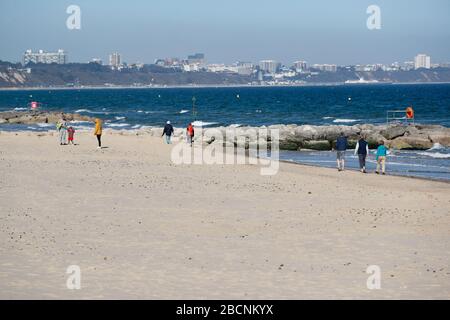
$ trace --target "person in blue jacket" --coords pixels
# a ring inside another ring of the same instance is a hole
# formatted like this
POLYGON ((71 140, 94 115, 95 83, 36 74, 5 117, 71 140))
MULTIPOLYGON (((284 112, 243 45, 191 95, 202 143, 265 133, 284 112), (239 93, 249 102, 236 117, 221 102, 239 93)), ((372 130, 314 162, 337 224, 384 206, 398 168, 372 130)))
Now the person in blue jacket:
POLYGON ((345 167, 345 153, 348 147, 348 143, 347 139, 344 134, 344 132, 341 132, 339 137, 338 137, 336 142, 337 160, 337 165, 338 171, 343 171, 345 167))
POLYGON ((385 174, 385 169, 386 159, 388 148, 384 145, 384 141, 380 141, 380 144, 377 149, 376 157, 377 165, 375 173, 378 174, 381 172, 379 170, 381 165, 382 173, 384 176, 385 174))

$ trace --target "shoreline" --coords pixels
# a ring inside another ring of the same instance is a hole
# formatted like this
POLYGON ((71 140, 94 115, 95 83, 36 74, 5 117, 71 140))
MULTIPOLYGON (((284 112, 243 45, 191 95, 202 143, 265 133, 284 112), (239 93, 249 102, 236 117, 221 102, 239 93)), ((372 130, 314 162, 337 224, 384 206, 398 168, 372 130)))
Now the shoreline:
MULTIPOLYGON (((429 177, 424 177, 408 175, 395 174, 391 173, 387 173, 386 176, 396 177, 398 178, 415 179, 420 180, 437 182, 441 183, 445 183, 450 185, 450 179, 441 179, 429 177)), ((327 169, 329 170, 336 171, 336 169, 330 167, 322 166, 316 164, 306 163, 302 163, 286 160, 279 160, 280 163, 284 163, 310 167, 327 169)), ((349 171, 359 173, 359 169, 347 168, 346 167, 345 171, 349 171)), ((373 172, 369 172, 365 174, 367 175, 374 174, 373 172)))
POLYGON ((139 89, 184 89, 229 88, 262 88, 303 87, 321 87, 344 86, 371 86, 394 85, 448 85, 450 82, 396 82, 398 83, 390 82, 385 82, 361 84, 346 84, 342 81, 337 83, 309 83, 303 84, 281 85, 260 85, 240 84, 222 85, 218 84, 212 85, 180 85, 158 86, 144 86, 140 87, 132 86, 93 86, 71 87, 13 87, 9 88, 5 87, 0 88, 0 91, 45 91, 52 90, 50 91, 63 90, 104 90, 139 89))
MULTIPOLYGON (((151 134, 147 132, 143 132, 136 129, 131 130, 121 129, 105 128, 103 136, 109 137, 112 136, 118 137, 143 138, 159 139, 158 135, 151 134)), ((4 131, 0 130, 0 136, 9 136, 13 137, 18 136, 32 136, 41 138, 50 136, 56 140, 58 135, 57 131, 53 129, 49 130, 43 131, 24 130, 18 131, 4 131)), ((415 179, 428 181, 441 182, 448 184, 450 184, 450 179, 418 176, 399 173, 389 173, 388 171, 387 176, 399 178, 415 179)), ((279 159, 278 162, 294 165, 324 169, 330 171, 328 172, 336 171, 335 168, 313 163, 307 163, 299 161, 279 159)), ((290 152, 300 152, 298 153, 307 152, 333 152, 333 150, 329 151, 325 150, 321 151, 315 150, 299 150, 295 151, 283 150, 280 149, 279 152, 287 151, 290 152)), ((91 129, 84 129, 80 130, 77 130, 77 135, 90 135, 92 131, 91 129)), ((359 173, 358 169, 347 167, 345 171, 359 173)), ((183 141, 181 136, 174 136, 174 139, 182 139, 179 141, 183 141)), ((368 171, 368 176, 374 173, 368 171)), ((264 158, 257 156, 259 160, 264 158)), ((155 129, 163 130, 159 127, 155 129)), ((351 147, 347 151, 353 150, 351 147)), ((181 128, 177 128, 175 129, 182 130, 181 128)))

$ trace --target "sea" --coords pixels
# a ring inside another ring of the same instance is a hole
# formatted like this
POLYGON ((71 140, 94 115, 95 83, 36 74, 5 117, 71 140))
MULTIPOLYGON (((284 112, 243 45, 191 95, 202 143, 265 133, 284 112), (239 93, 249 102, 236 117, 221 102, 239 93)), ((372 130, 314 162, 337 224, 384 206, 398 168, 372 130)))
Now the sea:
MULTIPOLYGON (((175 127, 184 127, 191 121, 197 126, 209 127, 222 126, 257 126, 278 124, 349 125, 368 123, 375 124, 385 124, 388 110, 404 110, 411 105, 415 111, 416 123, 441 125, 450 127, 450 84, 358 84, 346 85, 283 87, 208 87, 170 88, 72 89, 0 90, 0 111, 21 110, 28 110, 32 101, 38 102, 41 109, 96 116, 104 119, 106 128, 132 130, 150 126, 162 126, 169 119, 175 127)), ((450 149, 437 144, 428 151, 395 151, 388 155, 387 171, 391 174, 428 178, 450 181, 450 149)), ((299 163, 329 167, 336 167, 334 152, 281 151, 280 159, 299 163)), ((48 124, 24 125, 1 124, 0 130, 9 131, 23 130, 38 131, 54 130, 54 125, 48 124)), ((347 165, 349 169, 357 169, 357 160, 349 150, 347 157, 347 165)), ((94 124, 81 122, 71 124, 77 129, 90 129, 94 124)), ((369 170, 374 170, 375 164, 373 157, 369 159, 369 170)))

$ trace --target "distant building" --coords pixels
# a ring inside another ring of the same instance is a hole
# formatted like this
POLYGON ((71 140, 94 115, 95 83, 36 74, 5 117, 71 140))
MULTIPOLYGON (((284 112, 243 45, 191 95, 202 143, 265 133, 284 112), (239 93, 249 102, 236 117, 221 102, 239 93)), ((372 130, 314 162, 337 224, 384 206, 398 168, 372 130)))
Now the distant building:
MULTIPOLYGON (((154 63, 155 65, 166 68, 178 69, 182 67, 182 63, 179 58, 165 58, 163 59, 156 59, 154 63)), ((188 64, 187 62, 184 64, 188 64)))
POLYGON ((188 55, 187 61, 188 59, 188 64, 195 64, 204 65, 206 61, 205 60, 205 55, 202 53, 197 53, 193 55, 188 55))
POLYGON ((23 56, 23 64, 26 65, 29 63, 40 63, 49 64, 53 63, 60 64, 66 64, 68 61, 67 55, 64 50, 60 49, 56 52, 46 52, 40 49, 38 52, 34 52, 30 49, 27 49, 23 56))
POLYGON ((237 68, 237 72, 239 75, 248 76, 252 74, 253 74, 254 67, 253 63, 249 62, 244 62, 240 61, 236 63, 237 68))
POLYGON ((414 68, 417 69, 423 68, 428 69, 432 68, 431 67, 431 57, 425 54, 419 54, 415 57, 414 64, 414 68))
POLYGON ((122 64, 121 54, 117 53, 114 53, 110 54, 109 59, 109 65, 113 68, 119 68, 122 64))
POLYGON ((333 64, 316 64, 312 65, 312 68, 320 71, 333 72, 337 72, 337 65, 333 64))
POLYGON ((413 61, 406 61, 403 63, 403 67, 402 69, 406 71, 409 71, 415 69, 415 62, 413 61))
POLYGON ((93 58, 90 62, 91 63, 95 63, 101 65, 103 64, 103 61, 101 59, 97 58, 93 58))
POLYGON ((259 63, 259 69, 266 73, 275 74, 279 69, 281 65, 280 63, 274 60, 261 60, 259 63))
POLYGON ((303 72, 308 70, 307 66, 307 62, 305 61, 301 61, 301 60, 299 61, 295 61, 293 65, 294 69, 298 72, 303 72))

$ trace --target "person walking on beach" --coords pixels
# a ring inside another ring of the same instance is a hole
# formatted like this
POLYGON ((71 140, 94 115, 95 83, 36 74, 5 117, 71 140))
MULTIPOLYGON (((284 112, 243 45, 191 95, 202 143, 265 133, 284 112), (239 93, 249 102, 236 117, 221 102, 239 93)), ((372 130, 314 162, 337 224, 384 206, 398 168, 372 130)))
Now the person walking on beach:
POLYGON ((192 148, 193 143, 194 133, 194 128, 192 124, 193 123, 189 123, 188 128, 187 126, 186 133, 187 142, 192 148))
POLYGON ((165 126, 164 127, 162 135, 163 137, 165 134, 165 140, 167 144, 171 144, 171 137, 174 132, 173 126, 172 126, 170 121, 167 121, 165 126))
POLYGON ((368 144, 366 140, 365 141, 364 136, 361 135, 361 136, 356 145, 355 151, 354 154, 358 156, 360 169, 362 173, 366 173, 366 158, 369 152, 368 144))
POLYGON ((381 165, 381 167, 383 176, 384 174, 385 176, 385 169, 386 157, 388 149, 387 148, 384 144, 384 141, 380 141, 380 144, 377 149, 376 157, 377 165, 375 173, 378 174, 381 172, 379 170, 381 165))
POLYGON ((101 143, 102 127, 102 123, 101 119, 97 118, 95 120, 95 126, 94 135, 97 137, 98 145, 97 149, 101 149, 101 143))
POLYGON ((70 144, 74 145, 74 135, 75 131, 73 127, 71 126, 67 129, 68 137, 68 142, 69 146, 70 144))
POLYGON ((56 126, 59 134, 59 139, 60 145, 67 145, 67 123, 65 117, 61 117, 63 118, 58 122, 56 126))
POLYGON ((345 153, 347 149, 348 145, 348 143, 347 139, 344 134, 344 132, 341 132, 339 137, 338 137, 336 142, 337 160, 337 165, 338 171, 343 171, 345 167, 345 153))

